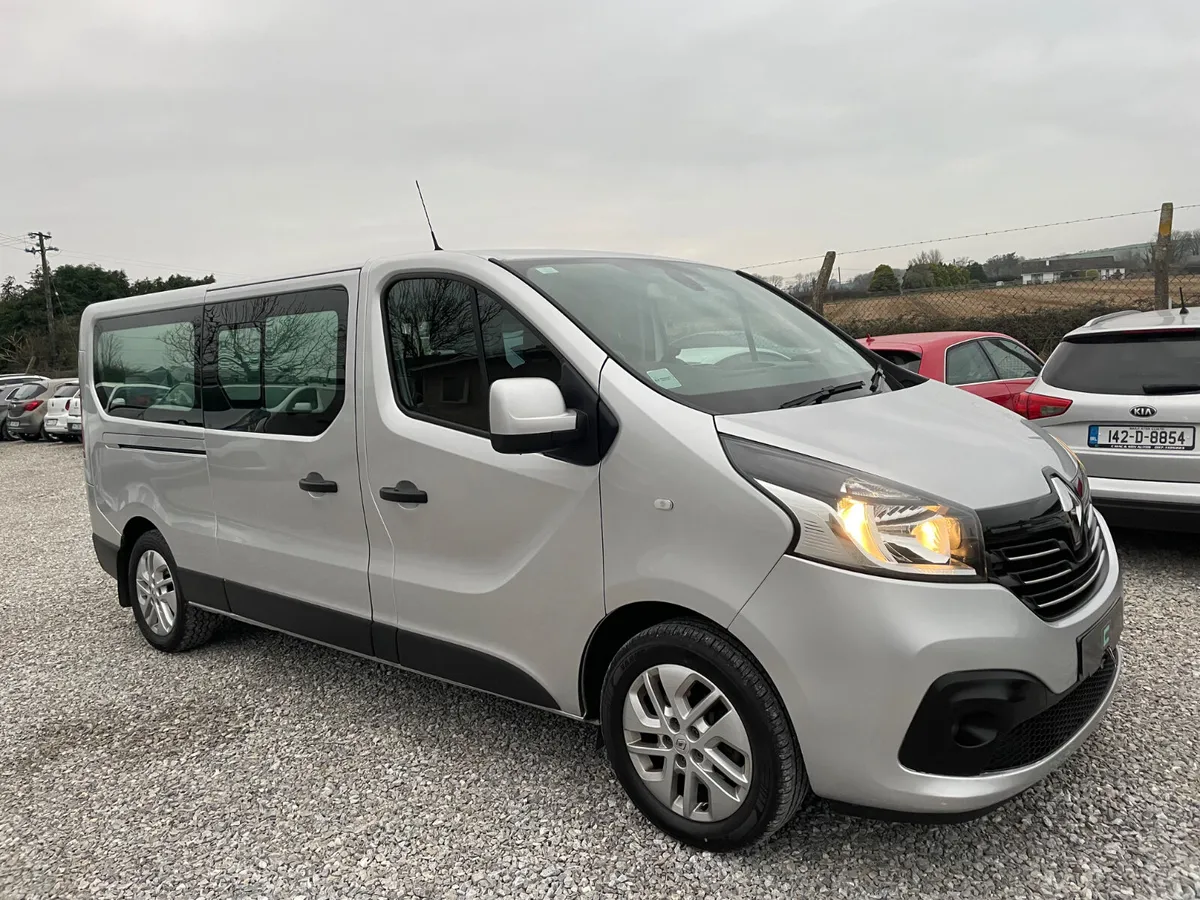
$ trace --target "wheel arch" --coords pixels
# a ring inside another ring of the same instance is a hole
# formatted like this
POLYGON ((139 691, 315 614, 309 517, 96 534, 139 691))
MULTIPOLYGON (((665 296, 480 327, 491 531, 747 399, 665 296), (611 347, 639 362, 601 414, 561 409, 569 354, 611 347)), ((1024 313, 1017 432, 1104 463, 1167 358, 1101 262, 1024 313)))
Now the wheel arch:
POLYGON ((595 627, 585 646, 580 666, 579 686, 581 715, 585 720, 598 721, 600 700, 605 675, 618 650, 631 638, 642 630, 669 620, 683 619, 701 622, 728 634, 728 630, 710 618, 682 606, 660 601, 641 601, 621 606, 606 615, 595 627))
POLYGON ((158 528, 155 524, 145 517, 139 516, 133 516, 125 525, 122 531, 121 541, 117 556, 118 575, 117 576, 119 605, 123 607, 131 607, 132 599, 128 578, 128 572, 132 547, 142 535, 158 528))

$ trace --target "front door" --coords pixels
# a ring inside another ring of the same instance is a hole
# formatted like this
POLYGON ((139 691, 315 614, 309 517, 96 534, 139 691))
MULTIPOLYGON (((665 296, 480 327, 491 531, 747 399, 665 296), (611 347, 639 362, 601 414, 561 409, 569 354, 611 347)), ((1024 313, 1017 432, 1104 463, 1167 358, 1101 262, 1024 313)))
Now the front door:
POLYGON ((372 579, 378 596, 377 571, 386 552, 395 606, 389 616, 376 609, 376 617, 394 627, 398 662, 406 667, 538 705, 578 712, 578 667, 589 635, 604 614, 598 461, 572 462, 542 454, 506 455, 493 451, 488 434, 488 388, 498 378, 521 376, 545 377, 560 383, 579 376, 532 326, 498 292, 477 281, 446 275, 410 275, 380 282, 371 292, 369 318, 382 323, 382 334, 369 328, 364 391, 365 463, 363 498, 372 527, 372 579))
POLYGON ((367 571, 368 543, 361 499, 357 457, 353 367, 347 365, 347 347, 354 347, 358 271, 351 271, 287 282, 286 287, 269 284, 208 292, 204 309, 201 347, 205 442, 216 520, 218 571, 223 577, 230 611, 258 622, 361 653, 371 653, 371 607, 367 571))

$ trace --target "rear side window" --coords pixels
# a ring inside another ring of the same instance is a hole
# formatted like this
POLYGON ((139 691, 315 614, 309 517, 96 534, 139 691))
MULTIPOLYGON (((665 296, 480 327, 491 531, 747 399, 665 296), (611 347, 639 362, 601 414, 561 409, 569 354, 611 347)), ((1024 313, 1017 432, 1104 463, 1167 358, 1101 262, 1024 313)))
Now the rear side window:
POLYGON ((182 385, 194 390, 198 383, 197 346, 200 310, 197 306, 102 320, 96 324, 93 349, 93 367, 94 387, 101 407, 110 416, 177 425, 202 426, 200 407, 195 402, 172 409, 168 415, 160 406, 160 401, 169 393, 182 385))
POLYGON ((205 312, 202 402, 206 427, 226 430, 306 436, 317 436, 328 428, 344 405, 348 294, 343 287, 334 287, 206 305, 205 312))
POLYGON ((971 384, 996 380, 997 375, 978 340, 956 345, 948 350, 946 356, 946 383, 952 385, 971 384))
POLYGON ((982 342, 986 353, 1001 379, 1017 379, 1036 378, 1043 366, 1036 356, 1015 342, 1001 339, 987 339, 982 342))
POLYGON ((1059 344, 1048 359, 1041 377, 1047 384, 1064 390, 1100 394, 1145 395, 1200 392, 1200 332, 1189 330, 1146 334, 1129 333, 1071 338, 1059 344))

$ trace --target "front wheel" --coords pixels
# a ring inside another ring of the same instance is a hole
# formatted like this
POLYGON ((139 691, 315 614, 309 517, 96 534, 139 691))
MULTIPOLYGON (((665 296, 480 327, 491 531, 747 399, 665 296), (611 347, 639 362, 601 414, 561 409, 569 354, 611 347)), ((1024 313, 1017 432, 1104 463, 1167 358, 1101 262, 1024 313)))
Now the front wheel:
POLYGON ((779 696, 758 663, 728 634, 705 623, 675 619, 644 630, 620 648, 607 673, 601 700, 601 726, 608 756, 620 782, 637 808, 664 832, 692 846, 715 851, 739 850, 767 839, 790 819, 809 791, 798 744, 779 696))

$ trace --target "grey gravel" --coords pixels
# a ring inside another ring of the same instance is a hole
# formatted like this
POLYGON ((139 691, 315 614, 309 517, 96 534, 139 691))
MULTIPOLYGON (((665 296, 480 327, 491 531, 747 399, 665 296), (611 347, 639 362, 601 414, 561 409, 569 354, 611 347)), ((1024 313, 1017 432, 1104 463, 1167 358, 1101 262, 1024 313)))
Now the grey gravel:
POLYGON ((815 804, 764 848, 750 855, 720 856, 686 849, 654 831, 623 798, 586 726, 247 626, 225 626, 212 645, 186 655, 167 656, 149 649, 93 558, 77 446, 0 443, 0 897, 222 898, 515 897, 729 898, 734 897, 1197 898, 1200 886, 1200 540, 1119 536, 1127 581, 1128 677, 1104 726, 1075 758, 1046 782, 984 819, 958 826, 909 826, 848 819, 815 804))

